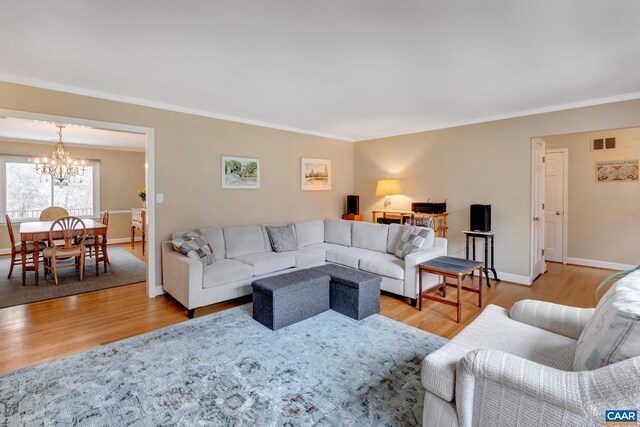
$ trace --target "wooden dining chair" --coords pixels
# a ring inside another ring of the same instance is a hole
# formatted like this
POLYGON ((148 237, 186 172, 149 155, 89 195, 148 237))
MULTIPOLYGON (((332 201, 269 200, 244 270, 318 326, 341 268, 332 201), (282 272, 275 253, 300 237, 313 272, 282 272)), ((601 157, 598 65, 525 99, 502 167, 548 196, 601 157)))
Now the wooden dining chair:
MULTIPOLYGON (((11 221, 9 215, 6 215, 6 224, 8 231, 10 240, 11 248, 11 259, 9 271, 7 278, 10 279, 15 265, 22 265, 22 247, 21 242, 16 243, 14 235, 11 221)), ((35 251, 34 242, 27 242, 27 255, 32 255, 32 258, 35 251)))
POLYGON ((42 211, 39 217, 40 221, 54 221, 61 218, 70 216, 67 210, 61 207, 56 206, 48 207, 42 211))
POLYGON ((57 261, 67 259, 74 258, 76 263, 70 264, 64 264, 64 268, 72 266, 78 268, 80 272, 80 281, 82 282, 84 277, 86 248, 84 244, 86 236, 86 227, 83 221, 77 217, 65 217, 56 220, 51 226, 49 234, 49 246, 43 250, 45 280, 49 272, 53 272, 55 286, 58 285, 57 267, 57 261), (62 236, 53 236, 61 232, 62 236), (61 244, 55 244, 58 242, 64 242, 61 244))
MULTIPOLYGON (((98 273, 98 263, 102 261, 104 264, 104 272, 107 273, 107 264, 111 264, 109 260, 106 245, 103 250, 102 244, 103 242, 103 235, 94 236, 96 235, 91 235, 86 237, 85 241, 85 245, 89 251, 89 255, 91 258, 94 250, 95 250, 96 258, 96 270, 98 273)), ((109 213, 110 212, 106 211, 102 214, 100 222, 108 227, 109 223, 109 213)))

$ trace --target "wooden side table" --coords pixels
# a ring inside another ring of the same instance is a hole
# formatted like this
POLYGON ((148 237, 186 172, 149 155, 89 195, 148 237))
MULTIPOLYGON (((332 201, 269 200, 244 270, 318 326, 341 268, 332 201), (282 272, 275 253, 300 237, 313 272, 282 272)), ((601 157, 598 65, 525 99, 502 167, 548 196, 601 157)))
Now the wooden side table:
POLYGON ((472 241, 472 259, 476 260, 476 238, 483 238, 485 243, 484 248, 484 259, 485 265, 483 269, 486 279, 488 287, 491 287, 488 272, 491 271, 496 282, 501 282, 497 275, 494 265, 494 240, 495 232, 463 231, 466 239, 466 259, 470 259, 469 246, 471 237, 472 241), (489 240, 490 242, 490 258, 489 255, 489 240), (489 265, 489 258, 490 260, 490 268, 489 265))
POLYGON ((482 275, 483 263, 475 261, 445 256, 441 256, 424 262, 418 265, 419 281, 419 310, 422 311, 422 300, 423 298, 453 306, 457 308, 456 322, 461 323, 461 291, 464 290, 476 293, 478 294, 478 306, 482 308, 482 275), (443 282, 423 291, 423 282, 422 277, 423 273, 428 273, 443 276, 443 282), (462 285, 462 276, 469 275, 475 270, 479 270, 479 285, 477 289, 462 285), (457 296, 455 302, 446 299, 446 286, 457 287, 457 296), (430 295, 428 293, 438 288, 443 288, 443 298, 430 295), (456 279, 456 284, 451 284, 446 281, 447 277, 456 279))
POLYGON ((142 254, 145 255, 146 221, 146 208, 132 208, 131 242, 132 249, 135 249, 135 230, 140 228, 142 236, 142 254))

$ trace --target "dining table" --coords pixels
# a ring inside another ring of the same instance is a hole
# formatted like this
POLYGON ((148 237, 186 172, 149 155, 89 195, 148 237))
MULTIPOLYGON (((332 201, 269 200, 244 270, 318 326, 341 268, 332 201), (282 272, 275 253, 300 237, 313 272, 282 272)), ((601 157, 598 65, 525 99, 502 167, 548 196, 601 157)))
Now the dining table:
MULTIPOLYGON (((49 240, 51 231, 51 237, 55 240, 64 238, 62 229, 50 231, 55 221, 38 221, 36 222, 24 222, 20 224, 19 232, 21 241, 22 261, 22 285, 25 286, 26 282, 26 275, 27 271, 35 271, 35 285, 38 286, 39 276, 39 254, 41 247, 40 241, 45 240, 49 240), (27 265, 27 242, 32 242, 34 249, 32 265, 27 265)), ((83 219, 86 231, 86 236, 95 236, 98 242, 98 236, 102 236, 101 243, 101 250, 106 254, 107 238, 107 230, 108 226, 92 219, 83 219)), ((96 275, 99 275, 99 263, 96 261, 96 275)), ((82 226, 79 222, 75 228, 81 230, 82 226)))

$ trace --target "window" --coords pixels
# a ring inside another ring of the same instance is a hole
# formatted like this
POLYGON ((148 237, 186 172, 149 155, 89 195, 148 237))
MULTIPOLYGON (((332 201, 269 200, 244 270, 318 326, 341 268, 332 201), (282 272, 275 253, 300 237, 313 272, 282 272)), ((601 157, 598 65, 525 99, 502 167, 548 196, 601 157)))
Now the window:
POLYGON ((68 186, 60 187, 54 185, 50 177, 37 175, 34 164, 30 162, 29 158, 20 156, 2 156, 0 180, 2 180, 2 219, 6 213, 13 220, 38 220, 40 213, 49 206, 59 206, 65 208, 70 215, 84 217, 99 217, 99 162, 88 160, 83 177, 74 177, 68 186))

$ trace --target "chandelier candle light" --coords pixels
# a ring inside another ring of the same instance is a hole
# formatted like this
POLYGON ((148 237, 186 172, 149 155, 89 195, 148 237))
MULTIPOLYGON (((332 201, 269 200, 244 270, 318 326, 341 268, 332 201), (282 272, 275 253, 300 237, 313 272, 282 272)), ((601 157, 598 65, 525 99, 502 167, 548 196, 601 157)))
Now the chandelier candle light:
POLYGON ((78 176, 84 176, 86 160, 81 160, 73 159, 64 145, 62 139, 62 130, 66 126, 57 125, 59 140, 56 144, 51 153, 51 157, 38 158, 34 159, 35 167, 37 174, 41 176, 50 176, 53 180, 54 185, 61 187, 69 185, 71 178, 78 176))

